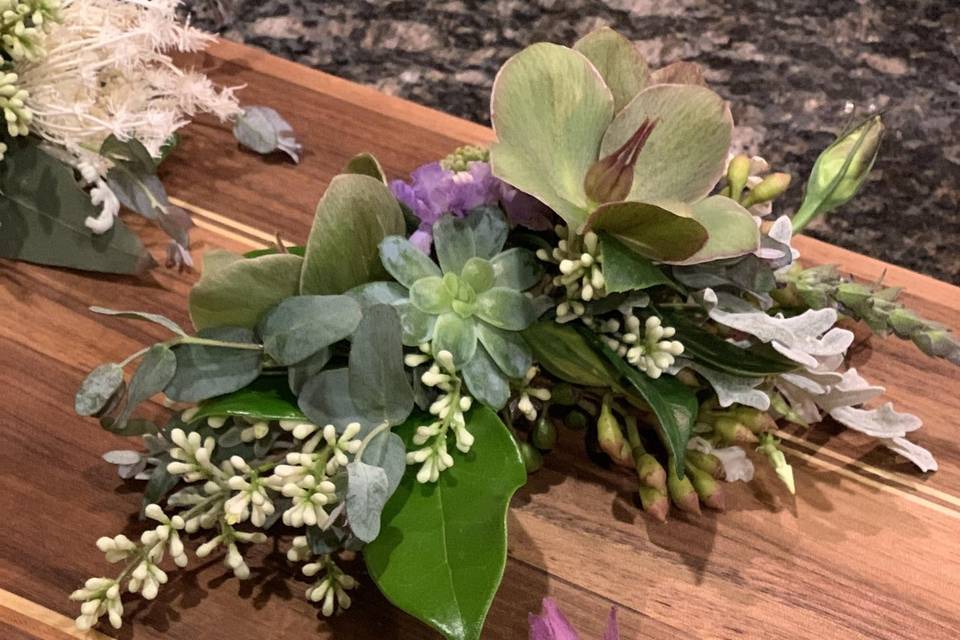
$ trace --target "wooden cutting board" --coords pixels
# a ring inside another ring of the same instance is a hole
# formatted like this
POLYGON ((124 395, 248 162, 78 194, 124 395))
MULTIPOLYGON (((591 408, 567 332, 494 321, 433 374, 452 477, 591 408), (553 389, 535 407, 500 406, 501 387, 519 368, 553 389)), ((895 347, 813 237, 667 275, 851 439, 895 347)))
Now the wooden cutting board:
MULTIPOLYGON (((561 446, 514 500, 510 518, 509 563, 486 626, 485 638, 526 638, 526 618, 546 594, 556 597, 584 638, 599 638, 608 607, 618 606, 623 638, 960 638, 960 428, 960 369, 926 358, 908 343, 873 338, 856 345, 853 362, 871 380, 884 385, 899 409, 922 415, 927 426, 911 438, 936 453, 941 471, 926 476, 866 439, 828 425, 782 434, 789 459, 796 469, 797 497, 790 497, 761 462, 756 483, 728 485, 728 512, 695 517, 673 514, 668 524, 655 523, 638 512, 629 475, 598 469, 584 458, 579 433, 561 432, 561 446)), ((66 596, 88 576, 112 574, 93 544, 99 535, 138 532, 139 486, 119 480, 100 454, 131 445, 73 414, 73 393, 87 371, 101 362, 120 359, 163 334, 153 325, 94 316, 86 308, 94 304, 159 312, 187 324, 186 293, 196 276, 157 270, 147 281, 104 277, 0 261, 0 601, 0 638, 103 637, 71 630, 77 608, 66 596)), ((307 151, 298 167, 278 157, 265 160, 239 149, 226 129, 206 119, 189 127, 162 177, 176 203, 193 213, 195 256, 214 246, 240 250, 266 245, 278 231, 288 243, 305 241, 315 205, 329 180, 359 151, 373 151, 392 177, 401 177, 420 164, 442 156, 460 144, 489 142, 493 134, 487 129, 244 47, 222 41, 193 62, 220 83, 246 86, 241 95, 245 104, 270 104, 290 120, 307 151)), ((351 611, 327 622, 302 598, 306 585, 278 555, 265 553, 254 565, 252 580, 240 583, 214 558, 175 573, 153 603, 128 598, 125 629, 108 634, 131 639, 432 638, 436 635, 389 605, 364 578, 351 611)), ((960 330, 960 288, 805 238, 797 244, 807 263, 835 262, 857 277, 908 287, 907 303, 928 317, 960 330)), ((164 239, 141 227, 160 256, 164 239)))

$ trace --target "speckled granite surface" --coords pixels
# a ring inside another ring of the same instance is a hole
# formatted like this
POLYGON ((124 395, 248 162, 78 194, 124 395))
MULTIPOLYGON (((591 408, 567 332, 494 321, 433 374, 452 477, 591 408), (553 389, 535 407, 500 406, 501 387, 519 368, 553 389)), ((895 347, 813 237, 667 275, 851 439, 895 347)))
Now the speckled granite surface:
POLYGON ((432 0, 385 2, 310 0, 186 0, 195 24, 313 67, 482 123, 488 123, 487 104, 493 76, 502 62, 525 45, 542 40, 569 43, 597 26, 610 25, 640 42, 654 68, 676 60, 696 60, 706 67, 711 86, 732 102, 740 142, 751 152, 760 152, 776 169, 790 171, 795 177, 788 203, 798 203, 806 175, 817 154, 849 119, 849 110, 884 109, 889 131, 872 179, 858 199, 809 231, 819 238, 956 283, 960 283, 960 6, 958 0, 543 0, 432 0))

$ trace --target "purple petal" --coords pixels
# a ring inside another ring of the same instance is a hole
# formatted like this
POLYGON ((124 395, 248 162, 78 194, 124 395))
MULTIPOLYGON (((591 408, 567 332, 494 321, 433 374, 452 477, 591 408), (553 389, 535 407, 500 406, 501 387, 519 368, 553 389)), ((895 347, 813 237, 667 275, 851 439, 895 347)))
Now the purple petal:
POLYGON ((425 254, 430 255, 432 240, 432 233, 429 227, 426 229, 422 228, 416 231, 410 236, 409 240, 414 246, 425 254))
POLYGON ((532 230, 548 230, 552 228, 551 219, 551 210, 539 200, 504 183, 501 183, 501 194, 500 199, 509 219, 513 224, 525 227, 532 230))
POLYGON ((529 640, 579 640, 575 631, 560 611, 555 601, 548 597, 542 600, 542 611, 539 616, 531 613, 528 617, 530 628, 529 640))
POLYGON ((604 633, 602 640, 620 640, 620 635, 616 612, 617 612, 616 607, 611 607, 611 608, 608 620, 608 625, 604 633))

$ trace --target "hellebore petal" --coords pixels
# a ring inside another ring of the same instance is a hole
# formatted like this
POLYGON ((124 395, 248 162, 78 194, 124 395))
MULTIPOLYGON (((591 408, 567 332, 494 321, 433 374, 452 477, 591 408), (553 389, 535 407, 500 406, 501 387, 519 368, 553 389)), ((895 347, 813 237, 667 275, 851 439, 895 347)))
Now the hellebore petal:
POLYGON ((597 69, 613 95, 615 112, 620 110, 638 93, 647 85, 649 72, 645 61, 635 44, 609 27, 602 27, 591 32, 576 42, 573 48, 586 56, 597 69))
POLYGON ((690 257, 702 248, 708 239, 707 231, 703 225, 692 217, 688 206, 677 203, 659 205, 639 202, 613 202, 599 206, 591 215, 587 223, 588 229, 597 232, 604 231, 616 238, 632 250, 649 259, 661 261, 681 261, 690 257))
POLYGON ((760 245, 760 231, 753 217, 747 210, 732 199, 719 195, 715 195, 704 199, 692 205, 692 217, 707 230, 708 238, 705 244, 694 254, 680 261, 666 261, 675 264, 698 264, 728 258, 738 257, 756 251, 760 245))
MULTIPOLYGON (((491 147, 491 163, 494 175, 552 208, 571 226, 579 226, 587 217, 589 205, 583 190, 583 180, 590 166, 598 159, 601 140, 614 114, 614 99, 598 71, 583 54, 566 47, 540 42, 525 49, 508 60, 499 71, 494 82, 491 106, 491 118, 498 141, 491 147)), ((637 129, 635 125, 608 153, 619 146, 637 129)))
POLYGON ((690 203, 704 198, 715 186, 725 170, 732 133, 733 123, 729 107, 723 99, 711 90, 701 86, 665 84, 652 86, 639 93, 614 119, 603 137, 599 156, 608 156, 631 138, 644 120, 657 120, 657 125, 647 140, 634 168, 634 179, 628 199, 644 202, 679 201, 690 203))

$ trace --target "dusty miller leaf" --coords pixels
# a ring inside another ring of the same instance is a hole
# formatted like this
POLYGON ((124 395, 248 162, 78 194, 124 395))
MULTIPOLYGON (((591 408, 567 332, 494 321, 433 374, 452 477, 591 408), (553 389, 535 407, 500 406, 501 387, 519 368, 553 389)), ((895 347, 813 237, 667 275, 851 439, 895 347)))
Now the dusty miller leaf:
POLYGON ((110 399, 123 386, 123 369, 118 363, 107 363, 97 367, 84 379, 75 397, 75 412, 81 416, 89 416, 97 414, 106 407, 110 399))

